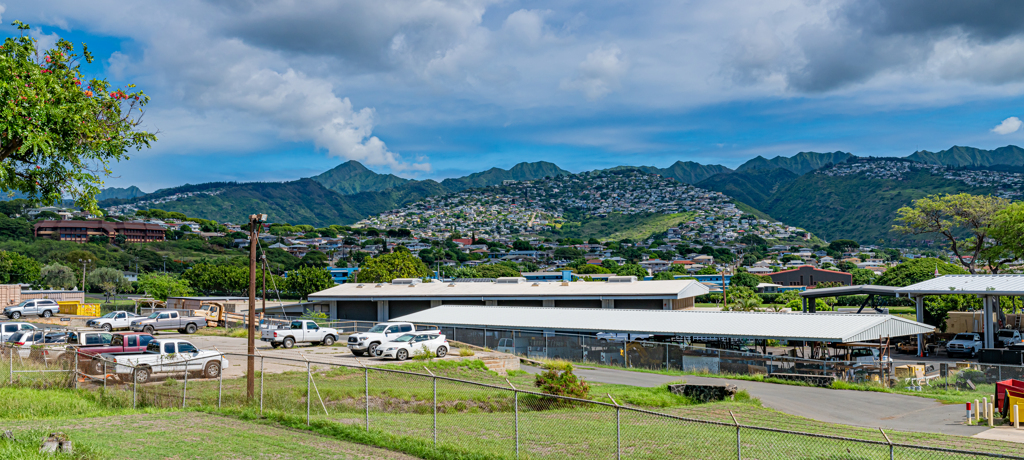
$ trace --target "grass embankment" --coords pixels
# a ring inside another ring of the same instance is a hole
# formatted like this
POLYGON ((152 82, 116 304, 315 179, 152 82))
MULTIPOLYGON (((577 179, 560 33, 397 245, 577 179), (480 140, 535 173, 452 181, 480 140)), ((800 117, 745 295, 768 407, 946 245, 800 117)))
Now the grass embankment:
MULTIPOLYGON (((947 381, 938 379, 933 380, 931 385, 924 385, 920 391, 908 389, 906 384, 889 388, 875 382, 854 383, 839 381, 834 382, 829 388, 839 390, 880 392, 906 395, 934 399, 945 404, 960 404, 980 400, 985 397, 991 398, 995 390, 995 384, 976 384, 976 390, 962 389, 957 389, 954 384, 955 379, 951 377, 948 388, 943 384, 947 381)), ((577 364, 581 368, 603 368, 637 372, 651 373, 670 376, 677 376, 683 379, 688 376, 750 381, 797 386, 814 386, 803 382, 784 380, 761 375, 722 374, 666 369, 626 368, 596 363, 577 364)), ((543 362, 559 360, 551 360, 539 359, 543 362)))
MULTIPOLYGON (((147 433, 168 438, 150 451, 137 450, 139 458, 174 456, 215 458, 197 450, 181 451, 176 443, 202 441, 196 446, 218 444, 241 450, 257 448, 261 455, 275 456, 270 446, 291 446, 293 434, 269 434, 257 440, 220 440, 217 433, 259 432, 254 423, 271 428, 281 426, 316 432, 332 439, 373 445, 429 459, 514 458, 516 407, 518 402, 520 450, 525 458, 607 458, 615 450, 615 408, 606 406, 554 404, 544 398, 520 393, 517 402, 510 391, 445 380, 437 380, 437 408, 438 448, 433 445, 434 382, 430 378, 362 369, 313 367, 314 391, 307 397, 305 371, 263 375, 264 406, 261 420, 259 405, 245 403, 245 379, 223 380, 223 409, 217 409, 218 380, 189 380, 186 404, 193 410, 233 416, 245 424, 222 430, 196 425, 201 422, 179 415, 189 413, 175 409, 143 409, 143 426, 166 427, 166 433, 150 427, 147 433), (366 406, 370 405, 369 433, 366 429, 366 406), (366 380, 370 383, 369 400, 364 398, 366 380), (306 427, 307 403, 313 423, 306 427)), ((737 401, 699 404, 659 388, 593 384, 590 391, 595 400, 609 402, 608 393, 619 403, 701 420, 731 423, 730 411, 745 425, 881 440, 878 431, 823 423, 772 411, 741 394, 737 401)), ((626 410, 620 412, 623 453, 635 458, 725 458, 735 445, 735 428, 699 422, 688 422, 626 410)), ((32 427, 76 427, 68 432, 78 443, 82 433, 94 433, 78 421, 83 417, 115 416, 107 420, 125 419, 132 411, 120 408, 131 405, 130 392, 0 390, 0 418, 53 420, 32 427)), ((745 458, 832 458, 839 454, 869 458, 880 456, 875 446, 745 429, 743 436, 745 458)), ((439 361, 390 365, 392 369, 428 374, 424 366, 436 375, 509 387, 509 381, 519 389, 533 390, 533 375, 513 371, 507 380, 475 361, 439 361)), ((1009 453, 1017 453, 1020 445, 952 436, 909 433, 889 433, 893 441, 1009 453)), ((144 407, 180 407, 183 382, 178 378, 139 387, 139 400, 144 407)), ((140 439, 128 426, 123 434, 113 434, 101 441, 90 435, 80 439, 96 449, 114 446, 140 439)), ((210 451, 231 458, 239 455, 217 447, 210 451)), ((100 434, 104 420, 89 421, 100 434)), ((928 458, 927 453, 900 458, 928 458)), ((275 457, 291 458, 285 452, 275 457)))

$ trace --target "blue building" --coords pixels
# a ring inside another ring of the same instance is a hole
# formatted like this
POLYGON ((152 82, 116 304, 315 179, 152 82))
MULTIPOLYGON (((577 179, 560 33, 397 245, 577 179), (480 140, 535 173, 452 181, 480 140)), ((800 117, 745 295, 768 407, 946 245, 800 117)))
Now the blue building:
POLYGON ((328 268, 336 284, 342 284, 349 281, 350 279, 354 280, 354 278, 359 269, 358 267, 339 268, 335 268, 331 267, 333 268, 328 268))
MULTIPOLYGON (((705 283, 712 283, 721 287, 722 283, 722 274, 713 274, 711 275, 686 275, 694 278, 700 282, 705 283)), ((729 286, 732 275, 725 275, 725 286, 728 287, 729 286)))
POLYGON ((544 281, 550 282, 575 281, 578 277, 570 270, 562 270, 557 272, 523 272, 521 275, 529 281, 538 281, 536 282, 544 281))

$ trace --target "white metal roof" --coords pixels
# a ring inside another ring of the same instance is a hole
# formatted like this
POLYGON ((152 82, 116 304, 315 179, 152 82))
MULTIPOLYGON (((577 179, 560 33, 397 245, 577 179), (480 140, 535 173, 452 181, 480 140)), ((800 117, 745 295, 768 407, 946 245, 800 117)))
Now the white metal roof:
POLYGON ((629 332, 708 337, 757 338, 834 342, 845 343, 934 332, 935 327, 894 316, 886 315, 863 315, 828 313, 805 314, 799 313, 648 310, 457 306, 446 305, 431 308, 392 320, 438 325, 488 327, 514 329, 602 332, 629 332))
POLYGON ((852 286, 841 286, 822 288, 809 289, 798 294, 802 297, 809 298, 831 297, 845 295, 860 295, 871 294, 887 296, 895 296, 898 289, 901 289, 897 287, 878 285, 854 285, 852 286))
POLYGON ((978 275, 944 275, 912 285, 897 289, 896 292, 902 295, 931 295, 954 294, 975 294, 997 296, 1017 296, 1024 295, 1024 275, 1010 274, 994 275, 986 274, 978 275))
POLYGON ((517 283, 484 282, 480 283, 446 282, 433 282, 410 284, 374 283, 351 283, 341 284, 310 295, 309 300, 443 300, 472 299, 477 300, 506 299, 677 299, 693 297, 709 293, 707 287, 693 280, 661 280, 657 281, 615 282, 539 282, 525 281, 517 283))

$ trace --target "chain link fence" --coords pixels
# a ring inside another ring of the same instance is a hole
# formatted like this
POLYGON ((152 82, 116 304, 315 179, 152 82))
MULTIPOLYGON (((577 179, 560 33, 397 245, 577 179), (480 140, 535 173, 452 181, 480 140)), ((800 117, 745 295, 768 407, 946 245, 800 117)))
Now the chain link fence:
POLYGON ((71 388, 101 391, 108 404, 137 408, 239 408, 306 419, 306 423, 329 422, 421 441, 456 452, 500 458, 772 459, 781 458, 846 459, 978 459, 1022 457, 1004 453, 985 453, 931 446, 894 443, 880 429, 875 439, 856 439, 746 425, 729 413, 728 419, 706 420, 657 412, 619 404, 610 396, 611 403, 555 396, 519 388, 480 383, 434 374, 424 366, 423 372, 356 366, 256 355, 255 385, 250 399, 244 378, 225 378, 219 367, 212 373, 209 363, 244 363, 250 355, 226 353, 194 359, 187 355, 168 358, 158 368, 129 365, 71 349, 49 361, 23 357, 17 348, 0 348, 8 373, 0 386, 48 389, 71 388), (262 372, 274 367, 275 373, 262 372))

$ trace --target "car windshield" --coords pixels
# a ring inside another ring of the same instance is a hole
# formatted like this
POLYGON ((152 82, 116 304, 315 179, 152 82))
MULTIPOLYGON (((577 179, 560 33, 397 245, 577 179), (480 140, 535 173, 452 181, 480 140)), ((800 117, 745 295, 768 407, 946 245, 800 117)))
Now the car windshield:
POLYGON ((405 334, 393 340, 395 342, 408 342, 412 340, 415 336, 416 335, 410 334, 405 334))
POLYGON ((159 312, 155 312, 153 313, 146 318, 150 319, 156 319, 160 314, 159 312))
POLYGON ((961 340, 970 341, 974 340, 974 335, 972 334, 957 334, 954 338, 953 340, 961 340))
POLYGON ((372 333, 381 333, 385 331, 387 329, 388 325, 380 324, 376 325, 367 332, 372 333))
POLYGON ((8 338, 7 342, 17 342, 21 341, 21 337, 26 334, 24 333, 26 332, 18 332, 13 334, 8 338))
POLYGON ((118 312, 114 311, 116 312, 110 312, 100 317, 102 318, 113 318, 118 312))
POLYGON ((868 349, 855 349, 851 350, 851 357, 856 357, 873 356, 873 354, 872 350, 868 349))
POLYGON ((33 300, 26 300, 21 302, 16 306, 20 307, 23 307, 29 304, 33 300))
POLYGON ((1014 333, 1013 331, 1000 331, 998 334, 999 337, 1013 337, 1014 333))

